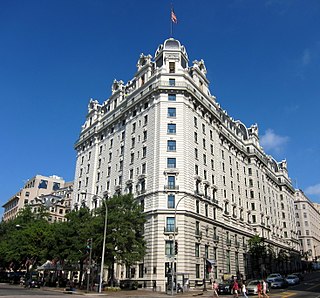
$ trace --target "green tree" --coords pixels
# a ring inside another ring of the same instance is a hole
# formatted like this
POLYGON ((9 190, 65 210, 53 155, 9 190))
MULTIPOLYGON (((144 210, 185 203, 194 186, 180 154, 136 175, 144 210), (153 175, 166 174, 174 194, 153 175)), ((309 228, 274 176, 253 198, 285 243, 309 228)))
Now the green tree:
MULTIPOLYGON (((109 278, 114 278, 114 263, 116 262, 125 264, 129 266, 143 259, 146 251, 146 245, 143 237, 145 218, 142 208, 133 197, 130 193, 126 195, 116 195, 106 201, 108 210, 108 212, 105 262, 109 267, 109 278)), ((103 238, 103 232, 105 213, 105 208, 104 206, 97 211, 99 217, 100 225, 98 242, 102 244, 103 238)))
POLYGON ((260 272, 261 270, 260 266, 263 262, 267 252, 264 241, 264 238, 260 237, 259 235, 255 235, 248 241, 249 245, 249 253, 251 257, 251 259, 252 271, 254 275, 263 274, 263 272, 260 272))
POLYGON ((38 263, 46 260, 48 253, 48 249, 46 240, 51 233, 51 229, 49 224, 44 218, 31 212, 31 208, 27 206, 19 212, 17 218, 7 223, 2 223, 2 234, 0 240, 0 252, 2 264, 6 267, 9 267, 14 270, 23 269, 27 269, 38 263))

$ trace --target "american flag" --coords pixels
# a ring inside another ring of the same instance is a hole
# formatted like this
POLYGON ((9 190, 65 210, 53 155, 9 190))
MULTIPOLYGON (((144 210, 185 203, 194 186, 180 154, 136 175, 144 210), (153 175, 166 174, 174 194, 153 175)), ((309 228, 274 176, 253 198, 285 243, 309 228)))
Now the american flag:
POLYGON ((173 9, 171 9, 171 21, 176 24, 177 24, 178 21, 173 9))

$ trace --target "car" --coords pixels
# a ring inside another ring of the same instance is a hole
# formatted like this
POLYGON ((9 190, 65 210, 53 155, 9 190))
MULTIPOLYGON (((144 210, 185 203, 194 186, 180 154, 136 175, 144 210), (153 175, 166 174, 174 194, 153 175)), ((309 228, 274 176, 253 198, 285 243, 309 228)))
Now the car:
POLYGON ((138 286, 138 282, 135 280, 121 280, 120 283, 120 288, 123 289, 133 290, 137 290, 139 285, 138 286))
POLYGON ((218 293, 221 294, 231 294, 232 290, 233 281, 232 280, 228 280, 222 283, 219 283, 218 288, 218 293))
POLYGON ((247 294, 252 295, 257 295, 258 293, 257 285, 262 281, 259 280, 251 280, 246 286, 247 294))
POLYGON ((288 281, 288 285, 296 285, 300 283, 299 277, 296 277, 298 276, 291 274, 293 275, 288 275, 286 278, 287 283, 288 281))
POLYGON ((294 272, 296 273, 292 273, 292 274, 297 276, 301 282, 304 278, 304 275, 303 274, 299 272, 294 272))
POLYGON ((26 286, 24 287, 35 288, 40 288, 41 286, 41 282, 38 280, 32 280, 28 279, 30 280, 25 281, 24 285, 26 286))
POLYGON ((282 275, 279 273, 274 273, 267 276, 267 282, 269 283, 273 282, 276 278, 282 278, 282 275))
POLYGON ((285 278, 280 277, 278 277, 274 279, 271 283, 271 288, 284 288, 288 287, 288 283, 285 278))
MULTIPOLYGON (((256 295, 258 294, 258 290, 257 287, 258 283, 262 283, 264 281, 262 280, 251 280, 251 282, 250 280, 246 286, 247 292, 250 295, 256 295)), ((267 292, 269 292, 269 285, 267 282, 267 292)))

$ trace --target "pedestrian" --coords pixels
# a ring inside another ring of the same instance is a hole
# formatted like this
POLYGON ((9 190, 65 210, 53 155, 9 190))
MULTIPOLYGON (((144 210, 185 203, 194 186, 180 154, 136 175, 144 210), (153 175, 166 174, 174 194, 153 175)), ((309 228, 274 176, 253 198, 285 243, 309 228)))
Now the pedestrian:
POLYGON ((247 293, 245 282, 243 282, 242 287, 242 289, 243 297, 248 298, 247 293))
POLYGON ((269 295, 267 293, 267 284, 265 280, 263 280, 262 285, 263 298, 264 297, 270 298, 269 297, 269 295))
POLYGON ((261 284, 259 280, 257 286, 258 298, 261 298, 262 289, 262 285, 261 284))
POLYGON ((239 285, 237 281, 238 280, 235 280, 232 288, 233 289, 233 293, 234 297, 240 297, 238 296, 239 292, 239 285))
POLYGON ((219 297, 218 292, 218 282, 217 284, 215 280, 212 284, 213 296, 214 297, 219 297))
POLYGON ((155 293, 156 289, 156 280, 154 280, 153 283, 153 290, 155 293))

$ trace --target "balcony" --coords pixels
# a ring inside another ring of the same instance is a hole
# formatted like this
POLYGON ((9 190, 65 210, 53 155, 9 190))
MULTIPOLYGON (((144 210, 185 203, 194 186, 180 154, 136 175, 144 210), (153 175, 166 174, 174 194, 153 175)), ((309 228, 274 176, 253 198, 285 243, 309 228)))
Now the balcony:
POLYGON ((196 230, 195 235, 197 238, 202 238, 202 231, 200 231, 196 230))
POLYGON ((142 189, 142 190, 137 191, 137 195, 141 195, 146 193, 146 189, 142 189))
POLYGON ((179 186, 175 185, 165 185, 164 188, 166 190, 179 190, 179 186))
POLYGON ((172 233, 178 234, 178 228, 177 226, 174 231, 174 228, 175 227, 167 226, 169 227, 164 227, 164 234, 174 234, 172 233))

